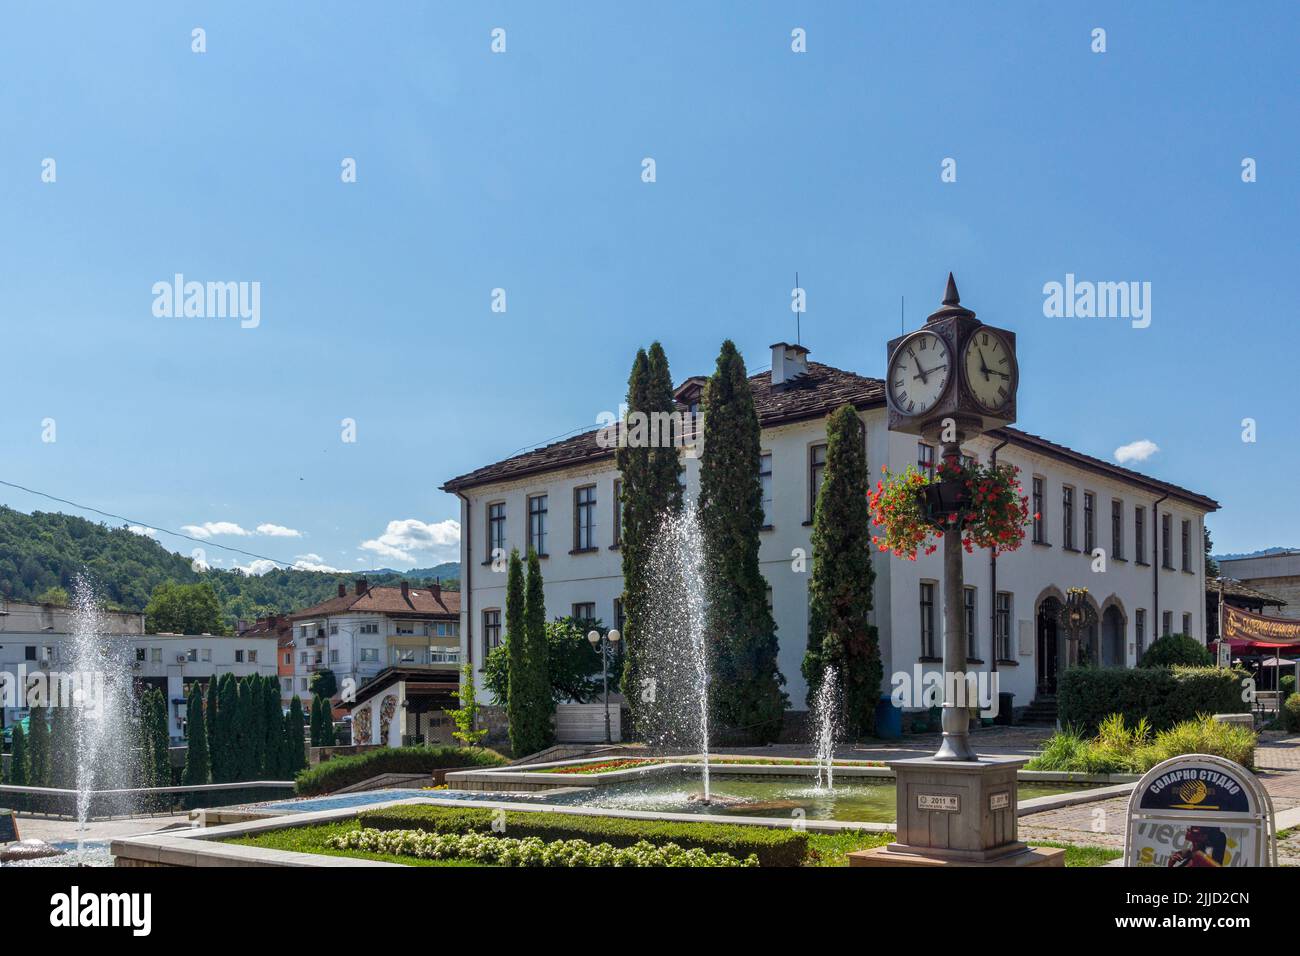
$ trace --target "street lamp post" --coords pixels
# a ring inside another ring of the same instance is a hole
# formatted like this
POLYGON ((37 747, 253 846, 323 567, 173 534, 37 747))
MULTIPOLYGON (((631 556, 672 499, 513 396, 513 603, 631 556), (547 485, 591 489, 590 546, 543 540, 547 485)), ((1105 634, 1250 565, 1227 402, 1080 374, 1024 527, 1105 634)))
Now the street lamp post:
POLYGON ((600 654, 602 665, 602 679, 604 695, 605 744, 612 744, 609 710, 608 655, 611 647, 617 644, 622 639, 618 629, 610 629, 604 638, 597 630, 593 629, 586 636, 592 646, 592 650, 600 654))

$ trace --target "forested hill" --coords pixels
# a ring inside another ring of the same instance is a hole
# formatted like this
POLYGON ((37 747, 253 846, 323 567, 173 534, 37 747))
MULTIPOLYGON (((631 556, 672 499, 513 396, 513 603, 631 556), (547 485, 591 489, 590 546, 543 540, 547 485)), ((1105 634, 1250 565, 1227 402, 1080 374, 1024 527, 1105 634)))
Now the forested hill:
POLYGON ((62 513, 23 513, 0 505, 0 594, 14 601, 49 600, 51 588, 70 591, 76 574, 87 571, 101 600, 111 607, 143 611, 154 588, 164 582, 191 583, 202 581, 211 583, 222 603, 223 617, 228 625, 239 619, 250 620, 273 613, 287 613, 322 601, 336 594, 338 582, 349 583, 362 574, 374 584, 394 583, 406 579, 417 585, 438 577, 449 590, 458 588, 459 564, 451 563, 403 572, 384 569, 377 571, 337 573, 282 569, 255 576, 228 570, 193 571, 189 557, 169 551, 153 538, 62 513))

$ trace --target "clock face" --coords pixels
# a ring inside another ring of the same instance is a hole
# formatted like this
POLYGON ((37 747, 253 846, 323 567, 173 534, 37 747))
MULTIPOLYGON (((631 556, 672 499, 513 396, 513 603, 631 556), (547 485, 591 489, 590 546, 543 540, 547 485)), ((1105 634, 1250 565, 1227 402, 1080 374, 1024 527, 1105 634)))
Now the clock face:
POLYGON ((934 332, 920 331, 908 337, 896 349, 889 366, 888 381, 889 395, 894 406, 898 411, 908 415, 921 415, 933 408, 946 391, 952 372, 952 363, 947 344, 934 332))
POLYGON ((986 328, 977 328, 967 343, 963 360, 965 377, 969 390, 978 403, 988 411, 996 411, 1005 407, 1012 400, 1016 383, 1016 373, 1015 360, 1007 341, 999 334, 986 328))

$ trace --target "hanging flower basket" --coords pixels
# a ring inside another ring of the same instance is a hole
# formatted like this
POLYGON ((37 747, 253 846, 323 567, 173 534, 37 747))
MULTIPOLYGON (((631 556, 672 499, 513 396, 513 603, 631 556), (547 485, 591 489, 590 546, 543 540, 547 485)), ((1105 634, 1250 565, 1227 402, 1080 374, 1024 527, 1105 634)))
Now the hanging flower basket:
POLYGON ((1026 525, 1030 519, 1029 506, 1018 478, 1019 469, 1009 465, 960 464, 946 460, 939 465, 934 480, 911 465, 897 476, 882 468, 883 477, 867 495, 872 521, 882 532, 872 538, 878 550, 914 561, 919 553, 932 554, 945 533, 958 533, 968 554, 976 548, 990 548, 994 553, 1016 550, 1024 540, 1026 525))

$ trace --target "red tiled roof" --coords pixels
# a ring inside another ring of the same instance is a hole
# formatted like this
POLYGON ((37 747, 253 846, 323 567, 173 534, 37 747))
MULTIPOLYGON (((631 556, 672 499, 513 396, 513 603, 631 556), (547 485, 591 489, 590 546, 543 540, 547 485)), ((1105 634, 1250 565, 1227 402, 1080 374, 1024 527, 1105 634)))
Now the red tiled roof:
POLYGON ((301 620, 307 618, 346 613, 402 614, 429 617, 459 618, 460 609, 460 592, 443 589, 436 595, 430 588, 410 588, 404 597, 399 586, 371 586, 360 596, 352 588, 343 596, 333 598, 314 606, 295 612, 289 616, 289 620, 301 620))
MULTIPOLYGON (((761 426, 765 428, 793 422, 824 417, 848 402, 861 410, 884 405, 884 381, 809 361, 807 375, 773 389, 770 371, 749 377, 761 426)), ((498 462, 446 481, 441 490, 449 492, 545 472, 566 467, 613 458, 614 452, 597 444, 597 428, 498 462)), ((1008 427, 988 432, 993 439, 1007 438, 1012 444, 1053 457, 1085 469, 1144 486, 1153 491, 1166 494, 1211 511, 1221 506, 1212 498, 1085 454, 1018 429, 1008 427)))

